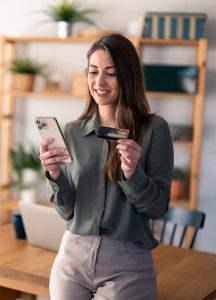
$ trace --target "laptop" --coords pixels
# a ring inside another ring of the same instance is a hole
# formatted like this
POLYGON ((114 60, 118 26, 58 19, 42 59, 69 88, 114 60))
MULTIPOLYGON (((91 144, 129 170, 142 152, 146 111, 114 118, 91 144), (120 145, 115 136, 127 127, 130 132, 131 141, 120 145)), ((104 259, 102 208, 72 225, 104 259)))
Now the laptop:
POLYGON ((65 229, 65 221, 58 214, 54 207, 49 207, 44 205, 32 203, 27 203, 19 200, 19 205, 27 240, 29 244, 43 248, 54 251, 58 251, 65 229))

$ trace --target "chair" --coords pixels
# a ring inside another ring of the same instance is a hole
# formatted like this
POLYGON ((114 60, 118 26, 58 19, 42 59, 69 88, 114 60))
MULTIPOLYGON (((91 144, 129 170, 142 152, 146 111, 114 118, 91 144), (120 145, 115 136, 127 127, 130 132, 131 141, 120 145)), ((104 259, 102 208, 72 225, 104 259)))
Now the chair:
MULTIPOLYGON (((170 207, 168 211, 160 220, 161 230, 159 234, 159 241, 164 244, 167 237, 168 239, 168 245, 176 245, 182 248, 186 241, 189 249, 191 249, 193 246, 199 229, 204 227, 205 217, 205 213, 203 212, 181 208, 174 207, 170 207), (192 228, 189 237, 186 234, 189 228, 192 228), (170 228, 172 230, 167 230, 169 225, 172 224, 170 228)), ((155 224, 155 220, 152 224, 153 233, 154 232, 155 224)))

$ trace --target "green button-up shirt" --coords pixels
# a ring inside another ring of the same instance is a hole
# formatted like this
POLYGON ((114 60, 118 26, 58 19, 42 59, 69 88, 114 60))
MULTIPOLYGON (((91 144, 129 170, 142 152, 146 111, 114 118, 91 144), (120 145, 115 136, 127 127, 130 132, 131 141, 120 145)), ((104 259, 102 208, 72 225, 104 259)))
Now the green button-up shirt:
POLYGON ((143 130, 141 141, 142 154, 135 171, 129 180, 125 180, 120 175, 118 184, 114 184, 104 176, 104 168, 109 152, 109 142, 98 138, 95 132, 97 130, 98 120, 96 112, 91 118, 83 120, 78 120, 66 124, 65 131, 65 137, 69 150, 73 157, 72 163, 65 163, 58 178, 54 181, 47 178, 49 188, 51 195, 51 201, 54 205, 59 213, 66 221, 66 227, 70 232, 81 235, 103 235, 114 239, 134 242, 139 243, 144 249, 151 249, 157 246, 158 242, 153 236, 149 228, 149 219, 157 219, 165 213, 168 207, 170 195, 170 187, 172 175, 173 159, 173 150, 172 141, 168 125, 165 120, 158 116, 153 117, 149 126, 143 130))

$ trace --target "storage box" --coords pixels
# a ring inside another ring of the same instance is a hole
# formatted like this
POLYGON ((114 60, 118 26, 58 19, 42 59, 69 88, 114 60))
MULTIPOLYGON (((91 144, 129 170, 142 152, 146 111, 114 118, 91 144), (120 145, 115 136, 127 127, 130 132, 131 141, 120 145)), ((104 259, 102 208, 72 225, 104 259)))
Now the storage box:
POLYGON ((87 78, 86 74, 82 73, 78 74, 74 74, 72 77, 72 85, 71 92, 74 97, 78 97, 85 98, 88 96, 88 93, 87 78))
POLYGON ((197 87, 197 80, 198 70, 196 66, 170 65, 154 65, 146 64, 143 66, 145 82, 147 91, 169 92, 186 93, 196 93, 197 87))
POLYGON ((45 79, 44 82, 43 86, 43 90, 42 91, 46 93, 46 92, 49 93, 57 93, 57 92, 61 93, 62 91, 62 83, 58 80, 49 79, 45 79))
POLYGON ((148 38, 173 39, 198 39, 202 37, 204 27, 204 23, 206 19, 206 14, 198 13, 166 13, 154 12, 150 12, 146 14, 145 20, 144 37, 148 38))

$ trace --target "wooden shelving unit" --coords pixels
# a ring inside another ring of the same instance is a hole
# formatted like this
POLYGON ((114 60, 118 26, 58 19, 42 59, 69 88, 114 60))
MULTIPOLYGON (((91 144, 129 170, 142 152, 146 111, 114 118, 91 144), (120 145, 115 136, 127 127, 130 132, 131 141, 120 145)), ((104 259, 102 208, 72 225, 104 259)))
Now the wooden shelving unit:
POLYGON ((135 40, 137 50, 138 49, 147 45, 163 46, 196 47, 196 65, 198 69, 197 90, 196 94, 172 93, 161 93, 155 92, 147 93, 147 96, 163 100, 164 99, 179 99, 180 102, 182 98, 183 99, 187 99, 193 101, 193 118, 192 122, 193 128, 193 135, 191 141, 174 141, 174 146, 179 147, 190 147, 191 151, 191 160, 189 168, 190 172, 189 177, 189 193, 187 199, 182 199, 171 203, 171 205, 176 206, 187 207, 191 209, 197 209, 199 183, 200 161, 201 149, 203 118, 205 91, 206 65, 208 43, 206 39, 193 40, 167 39, 147 39, 143 38, 139 40, 137 39, 135 40), (139 48, 138 46, 139 42, 140 44, 139 48))
MULTIPOLYGON (((4 36, 0 38, 0 147, 1 151, 0 156, 0 166, 6 159, 5 182, 2 181, 2 169, 0 180, 0 195, 8 189, 8 198, 10 198, 11 169, 10 162, 10 150, 13 142, 14 98, 27 98, 36 97, 37 99, 50 98, 54 98, 73 99, 73 95, 69 93, 40 93, 30 92, 26 93, 13 91, 13 74, 6 72, 6 58, 10 61, 14 59, 16 55, 16 48, 19 43, 62 43, 77 44, 92 43, 96 40, 94 38, 72 37, 63 39, 48 37, 6 37, 4 36), (7 124, 7 129, 3 137, 3 124, 7 124), (5 81, 7 81, 7 89, 5 89, 5 81), (2 149, 3 140, 4 138, 4 149, 2 149), (6 113, 4 106, 7 106, 6 113)), ((190 178, 190 182, 188 199, 186 199, 173 203, 173 205, 188 207, 194 210, 197 206, 199 180, 200 158, 201 147, 203 115, 205 91, 206 64, 207 50, 207 39, 191 40, 150 39, 142 38, 131 38, 131 39, 139 53, 146 45, 163 46, 196 47, 196 64, 198 68, 197 94, 170 93, 152 92, 147 93, 148 98, 152 97, 161 101, 164 99, 178 99, 180 102, 182 98, 193 102, 193 136, 192 141, 174 141, 174 146, 183 148, 186 147, 190 149, 191 153, 190 178)))

